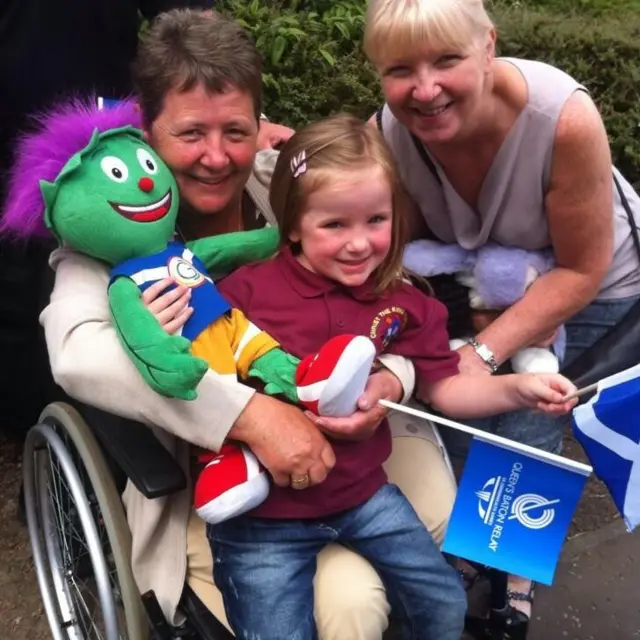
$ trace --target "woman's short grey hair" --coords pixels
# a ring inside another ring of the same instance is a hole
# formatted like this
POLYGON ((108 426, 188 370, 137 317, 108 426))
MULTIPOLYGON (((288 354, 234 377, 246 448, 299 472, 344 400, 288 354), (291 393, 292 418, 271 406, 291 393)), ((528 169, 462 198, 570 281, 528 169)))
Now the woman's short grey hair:
POLYGON ((256 120, 261 114, 262 69, 260 56, 249 34, 238 24, 214 11, 179 9, 160 14, 155 20, 141 42, 132 69, 134 87, 140 104, 144 125, 149 127, 162 111, 165 97, 171 90, 188 91, 201 84, 209 93, 223 93, 232 89, 237 89, 250 95, 253 101, 256 120))

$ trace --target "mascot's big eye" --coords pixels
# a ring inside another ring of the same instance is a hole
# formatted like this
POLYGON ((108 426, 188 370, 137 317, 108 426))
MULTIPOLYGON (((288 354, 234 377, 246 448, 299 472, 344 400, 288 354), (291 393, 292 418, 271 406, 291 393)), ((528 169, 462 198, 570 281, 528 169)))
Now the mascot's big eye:
POLYGON ((157 163, 151 154, 145 149, 140 148, 136 151, 138 160, 144 171, 152 175, 157 173, 158 169, 157 163))
POLYGON ((119 158, 112 156, 107 156, 101 160, 100 166, 107 177, 116 182, 121 183, 126 181, 129 175, 129 171, 125 163, 119 158))

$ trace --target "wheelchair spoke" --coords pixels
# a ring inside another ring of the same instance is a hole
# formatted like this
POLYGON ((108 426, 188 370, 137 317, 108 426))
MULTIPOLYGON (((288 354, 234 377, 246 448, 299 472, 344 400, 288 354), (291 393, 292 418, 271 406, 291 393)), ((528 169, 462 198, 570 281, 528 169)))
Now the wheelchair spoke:
POLYGON ((59 479, 59 485, 55 483, 55 494, 52 498, 54 502, 54 509, 58 530, 58 535, 63 545, 63 559, 65 571, 69 572, 86 571, 90 559, 84 543, 84 537, 78 529, 78 522, 74 515, 73 502, 70 496, 70 490, 57 463, 53 477, 59 479), (61 495, 67 499, 62 500, 61 495))
POLYGON ((49 472, 47 475, 46 484, 53 509, 53 516, 55 520, 56 528, 58 536, 63 545, 63 563, 66 567, 70 553, 68 548, 66 536, 62 535, 65 530, 64 523, 66 519, 65 511, 61 504, 62 487, 60 485, 64 482, 63 477, 60 473, 59 465, 56 457, 52 453, 49 447, 47 448, 49 463, 49 472))
POLYGON ((56 508, 57 501, 54 496, 54 492, 58 491, 58 485, 52 491, 52 479, 57 476, 53 470, 51 451, 46 449, 49 465, 43 458, 45 451, 40 452, 39 458, 41 462, 39 475, 41 500, 40 504, 43 523, 43 536, 49 560, 50 574, 57 603, 59 621, 65 630, 65 636, 71 640, 83 640, 77 633, 75 622, 75 614, 66 578, 67 573, 65 556, 69 556, 66 547, 58 512, 56 508))
MULTIPOLYGON (((80 515, 63 467, 50 443, 46 443, 38 454, 40 479, 42 518, 48 525, 43 528, 43 534, 48 550, 51 574, 59 610, 59 619, 64 637, 70 640, 107 640, 107 633, 91 556, 80 515)), ((119 640, 125 640, 126 619, 124 613, 115 562, 100 507, 81 459, 77 455, 73 443, 66 433, 58 433, 73 458, 78 476, 83 486, 91 489, 87 493, 88 506, 94 521, 106 563, 108 582, 116 607, 119 640)))
POLYGON ((83 639, 90 640, 103 640, 103 636, 94 619, 95 615, 94 612, 99 609, 99 604, 93 594, 92 588, 88 586, 86 580, 81 581, 86 585, 84 587, 80 587, 74 575, 68 580, 74 589, 74 598, 79 606, 76 609, 77 612, 79 608, 79 617, 82 621, 83 639), (85 594, 91 597, 91 608, 85 599, 85 594), (88 625, 83 621, 88 620, 88 625))

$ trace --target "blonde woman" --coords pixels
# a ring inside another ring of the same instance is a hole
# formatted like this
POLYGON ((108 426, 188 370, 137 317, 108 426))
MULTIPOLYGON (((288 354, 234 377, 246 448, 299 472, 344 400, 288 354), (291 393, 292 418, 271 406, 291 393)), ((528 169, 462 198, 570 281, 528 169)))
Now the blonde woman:
MULTIPOLYGON (((531 250, 552 248, 557 267, 537 280, 520 301, 489 324, 480 325, 474 342, 460 348, 461 369, 489 375, 521 348, 534 344, 549 344, 562 323, 567 327, 566 364, 620 321, 640 294, 640 273, 634 238, 636 219, 640 213, 640 198, 612 165, 607 137, 600 114, 585 88, 561 70, 540 62, 495 57, 496 30, 481 0, 372 0, 368 8, 364 47, 378 73, 386 102, 376 119, 398 163, 400 175, 430 232, 439 240, 473 249, 490 240, 531 250)), ((563 421, 521 410, 481 422, 481 427, 512 439, 550 451, 560 450, 563 421)), ((510 577, 510 603, 528 620, 532 590, 528 581, 510 577)), ((463 457, 466 443, 454 441, 449 449, 454 456, 463 457)))

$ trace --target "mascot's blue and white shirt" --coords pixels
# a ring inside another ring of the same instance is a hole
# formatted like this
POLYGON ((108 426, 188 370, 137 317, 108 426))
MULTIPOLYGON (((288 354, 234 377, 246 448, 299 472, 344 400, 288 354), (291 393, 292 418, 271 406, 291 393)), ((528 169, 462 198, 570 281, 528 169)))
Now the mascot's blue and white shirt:
POLYGON ((182 329, 181 335, 192 341, 199 336, 202 331, 231 309, 231 305, 224 299, 207 273, 206 267, 184 244, 177 242, 170 242, 164 251, 148 256, 133 258, 115 266, 110 272, 110 284, 119 277, 127 277, 134 281, 142 292, 158 281, 171 277, 177 285, 182 285, 191 289, 191 298, 190 303, 194 311, 182 329))

